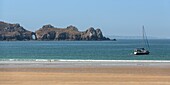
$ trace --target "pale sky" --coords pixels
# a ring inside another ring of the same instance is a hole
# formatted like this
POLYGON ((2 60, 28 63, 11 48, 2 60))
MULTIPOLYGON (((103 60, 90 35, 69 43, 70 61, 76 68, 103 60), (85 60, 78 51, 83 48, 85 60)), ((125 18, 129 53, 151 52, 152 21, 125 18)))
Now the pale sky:
POLYGON ((84 31, 88 28, 90 27, 99 28, 102 30, 104 35, 131 36, 140 36, 142 28, 142 25, 145 25, 145 29, 147 33, 148 36, 150 36, 162 38, 170 38, 170 0, 0 0, 0 21, 3 21, 11 23, 19 23, 26 29, 33 31, 37 30, 46 24, 51 24, 56 27, 60 27, 63 28, 68 26, 69 25, 73 25, 77 27, 80 31, 84 31))

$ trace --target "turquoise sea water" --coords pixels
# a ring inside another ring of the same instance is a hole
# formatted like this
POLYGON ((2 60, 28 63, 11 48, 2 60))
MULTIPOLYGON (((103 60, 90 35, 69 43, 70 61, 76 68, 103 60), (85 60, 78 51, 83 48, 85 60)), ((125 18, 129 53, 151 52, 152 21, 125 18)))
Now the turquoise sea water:
POLYGON ((146 55, 138 56, 132 54, 134 49, 134 48, 141 47, 142 41, 140 40, 119 40, 117 41, 1 41, 0 44, 0 60, 17 59, 21 59, 19 60, 26 59, 54 59, 58 60, 62 59, 67 60, 170 60, 170 40, 149 40, 150 46, 150 55, 146 55))

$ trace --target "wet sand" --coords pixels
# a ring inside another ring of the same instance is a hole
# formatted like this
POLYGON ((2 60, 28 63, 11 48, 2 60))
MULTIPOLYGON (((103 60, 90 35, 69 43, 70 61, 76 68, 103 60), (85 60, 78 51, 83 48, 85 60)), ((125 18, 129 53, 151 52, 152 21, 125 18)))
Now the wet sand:
MULTIPOLYGON (((35 63, 36 67, 32 66, 32 67, 27 64, 18 63, 14 66, 10 66, 10 64, 4 63, 0 63, 0 85, 170 85, 170 67, 165 66, 161 64, 158 66, 151 66, 141 65, 145 63, 141 63, 140 62, 140 66, 135 66, 139 64, 125 66, 127 65, 110 66, 96 66, 96 65, 89 67, 84 64, 83 63, 84 67, 74 66, 74 65, 70 67, 69 66, 65 67, 55 67, 56 63, 51 64, 52 65, 54 65, 51 67, 46 67, 51 65, 50 63, 46 66, 45 67, 41 67, 42 63, 36 64, 35 63), (21 66, 24 65, 23 67, 21 66)), ((34 63, 30 64, 34 66, 34 63)), ((67 64, 71 65, 68 63, 67 63, 67 64)), ((168 65, 168 63, 165 64, 168 65)))

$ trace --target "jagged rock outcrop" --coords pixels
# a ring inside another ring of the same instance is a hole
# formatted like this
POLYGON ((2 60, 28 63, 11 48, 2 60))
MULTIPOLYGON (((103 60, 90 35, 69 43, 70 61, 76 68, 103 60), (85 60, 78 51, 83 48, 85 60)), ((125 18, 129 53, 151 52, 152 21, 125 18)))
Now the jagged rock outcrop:
POLYGON ((88 29, 84 32, 82 32, 82 36, 81 34, 83 40, 106 40, 103 36, 103 35, 100 29, 96 29, 96 30, 92 27, 88 29))
POLYGON ((10 41, 9 40, 11 41, 14 40, 32 40, 32 35, 34 35, 34 33, 25 29, 21 26, 19 25, 21 24, 13 24, 2 22, 0 20, 0 39, 1 41, 4 40, 10 41))
POLYGON ((100 29, 96 29, 96 30, 92 27, 88 29, 85 31, 81 32, 74 26, 72 26, 72 25, 65 28, 56 28, 53 26, 49 24, 47 25, 45 25, 41 28, 35 32, 32 32, 25 29, 21 26, 19 25, 21 24, 13 24, 2 22, 0 20, 0 40, 3 41, 3 40, 10 41, 21 40, 19 41, 28 40, 48 40, 46 41, 51 40, 110 40, 109 38, 105 38, 103 35, 101 30, 100 29))
POLYGON ((44 26, 35 32, 37 37, 37 40, 80 40, 81 37, 80 36, 81 34, 76 27, 72 26, 68 26, 67 28, 55 28, 51 25, 44 25, 44 26))
POLYGON ((88 29, 84 32, 77 31, 79 30, 74 26, 71 26, 73 25, 66 27, 68 28, 55 28, 54 26, 50 25, 44 25, 44 26, 35 32, 37 37, 37 40, 111 40, 108 38, 103 37, 102 31, 100 29, 96 29, 96 30, 92 27, 88 29))

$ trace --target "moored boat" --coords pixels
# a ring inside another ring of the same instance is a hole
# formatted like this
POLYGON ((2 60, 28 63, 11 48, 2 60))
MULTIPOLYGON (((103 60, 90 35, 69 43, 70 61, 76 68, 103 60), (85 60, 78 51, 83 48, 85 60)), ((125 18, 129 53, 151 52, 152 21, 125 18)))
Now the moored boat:
MULTIPOLYGON (((143 48, 138 48, 134 49, 134 53, 132 54, 137 55, 149 55, 150 51, 142 47, 143 48)), ((143 40, 145 47, 149 48, 148 49, 150 48, 149 43, 147 39, 146 33, 143 25, 143 40)))

